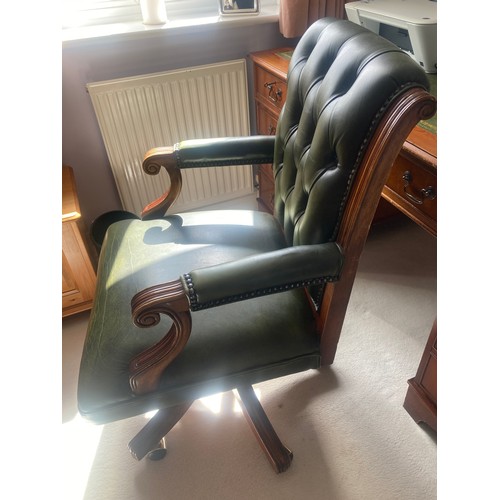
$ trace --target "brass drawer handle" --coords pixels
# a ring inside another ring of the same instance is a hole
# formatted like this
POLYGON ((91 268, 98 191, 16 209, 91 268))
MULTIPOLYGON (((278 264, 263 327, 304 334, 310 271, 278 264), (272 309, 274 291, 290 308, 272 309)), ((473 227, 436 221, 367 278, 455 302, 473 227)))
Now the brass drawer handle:
POLYGON ((425 199, 432 200, 436 198, 437 194, 434 187, 430 186, 418 190, 418 196, 416 196, 409 191, 410 185, 413 179, 410 171, 405 171, 402 177, 404 184, 403 188, 406 196, 414 203, 419 205, 423 204, 425 199))
POLYGON ((275 85, 279 83, 276 81, 272 82, 266 82, 263 86, 269 90, 269 92, 268 96, 270 100, 274 102, 278 102, 282 100, 282 92, 281 88, 277 88, 277 90, 274 89, 275 85))
POLYGON ((276 133, 276 127, 272 125, 269 125, 268 131, 268 135, 275 135, 276 133))

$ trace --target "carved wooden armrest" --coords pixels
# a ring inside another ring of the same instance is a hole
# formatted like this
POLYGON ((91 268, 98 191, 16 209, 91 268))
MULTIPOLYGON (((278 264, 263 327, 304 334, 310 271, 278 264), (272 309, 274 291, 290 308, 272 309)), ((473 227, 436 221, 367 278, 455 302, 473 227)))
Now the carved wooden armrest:
POLYGON ((182 351, 188 340, 191 332, 191 315, 189 309, 189 302, 180 279, 170 282, 150 287, 136 294, 132 300, 132 315, 134 323, 139 327, 145 328, 157 325, 160 321, 160 313, 168 315, 172 319, 173 324, 162 340, 133 358, 129 365, 130 373, 129 380, 132 391, 136 394, 143 394, 155 390, 158 386, 161 375, 165 369, 178 355, 182 351))
POLYGON ((177 165, 177 161, 175 151, 175 147, 163 147, 152 149, 146 153, 143 163, 143 170, 150 175, 157 175, 163 166, 168 173, 170 180, 170 189, 160 197, 143 208, 141 215, 142 220, 150 220, 164 216, 169 207, 173 204, 181 192, 182 184, 182 178, 180 170, 177 165))
POLYGON ((190 336, 191 330, 191 312, 265 295, 283 292, 296 288, 322 284, 337 280, 341 272, 343 257, 341 248, 333 242, 321 244, 289 247, 220 264, 194 270, 173 281, 152 286, 137 293, 131 301, 133 322, 139 327, 145 328, 157 325, 160 321, 160 314, 167 314, 173 321, 171 328, 161 340, 136 356, 130 363, 129 368, 130 372, 129 379, 132 390, 135 394, 143 394, 155 390, 158 386, 161 375, 165 369, 183 350, 190 336))
POLYGON ((170 177, 170 189, 143 209, 141 216, 144 221, 163 217, 168 209, 175 201, 180 193, 182 186, 181 169, 208 167, 215 167, 271 163, 273 162, 275 140, 274 136, 246 136, 242 137, 216 138, 208 139, 183 141, 171 147, 161 147, 152 149, 146 153, 143 163, 143 170, 150 175, 157 175, 163 166, 170 177))

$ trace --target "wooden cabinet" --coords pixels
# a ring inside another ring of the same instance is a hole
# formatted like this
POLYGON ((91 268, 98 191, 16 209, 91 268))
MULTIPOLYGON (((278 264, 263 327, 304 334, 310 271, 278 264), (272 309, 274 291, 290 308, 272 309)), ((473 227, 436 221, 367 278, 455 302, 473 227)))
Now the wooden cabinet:
MULTIPOLYGON (((287 91, 286 76, 292 49, 287 48, 253 53, 249 56, 254 64, 254 89, 256 112, 257 135, 275 135, 277 122, 283 105, 286 99, 287 91)), ((272 165, 260 165, 258 172, 259 195, 258 200, 260 210, 272 213, 274 209, 274 180, 272 165)))
POLYGON ((62 173, 62 317, 86 310, 91 308, 94 296, 96 281, 96 276, 94 268, 95 254, 87 239, 85 227, 81 218, 73 171, 70 166, 63 166, 62 173))
POLYGON ((423 422, 435 431, 437 431, 437 322, 435 320, 426 345, 415 377, 408 381, 409 386, 403 406, 417 423, 423 422))

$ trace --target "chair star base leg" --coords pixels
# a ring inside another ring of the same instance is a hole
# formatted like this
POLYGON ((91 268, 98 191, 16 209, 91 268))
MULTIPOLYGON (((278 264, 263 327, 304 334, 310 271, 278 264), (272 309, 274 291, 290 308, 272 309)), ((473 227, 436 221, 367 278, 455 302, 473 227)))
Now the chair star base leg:
POLYGON ((237 388, 242 405, 243 412, 255 435, 260 445, 277 474, 285 471, 290 467, 293 457, 293 453, 280 440, 260 403, 257 398, 253 389, 251 386, 243 386, 237 388))
POLYGON ((152 452, 154 457, 159 456, 152 459, 159 459, 164 457, 167 451, 162 451, 159 447, 159 443, 163 442, 166 435, 187 411, 192 403, 192 401, 176 406, 162 409, 157 412, 146 425, 129 443, 128 447, 131 454, 136 460, 140 460, 152 452))

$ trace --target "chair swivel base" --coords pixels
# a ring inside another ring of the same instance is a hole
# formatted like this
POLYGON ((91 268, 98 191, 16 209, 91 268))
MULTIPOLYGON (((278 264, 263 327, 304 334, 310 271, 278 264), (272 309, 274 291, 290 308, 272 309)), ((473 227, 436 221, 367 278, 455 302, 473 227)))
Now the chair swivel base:
MULTIPOLYGON (((265 454, 276 473, 285 472, 290 466, 294 455, 280 440, 260 403, 257 398, 252 386, 243 386, 237 388, 244 415, 265 454)), ((130 452, 136 460, 140 460, 146 456, 151 460, 162 460, 166 455, 166 435, 187 411, 193 402, 189 402, 177 406, 159 410, 146 425, 130 442, 128 446, 130 452)))

